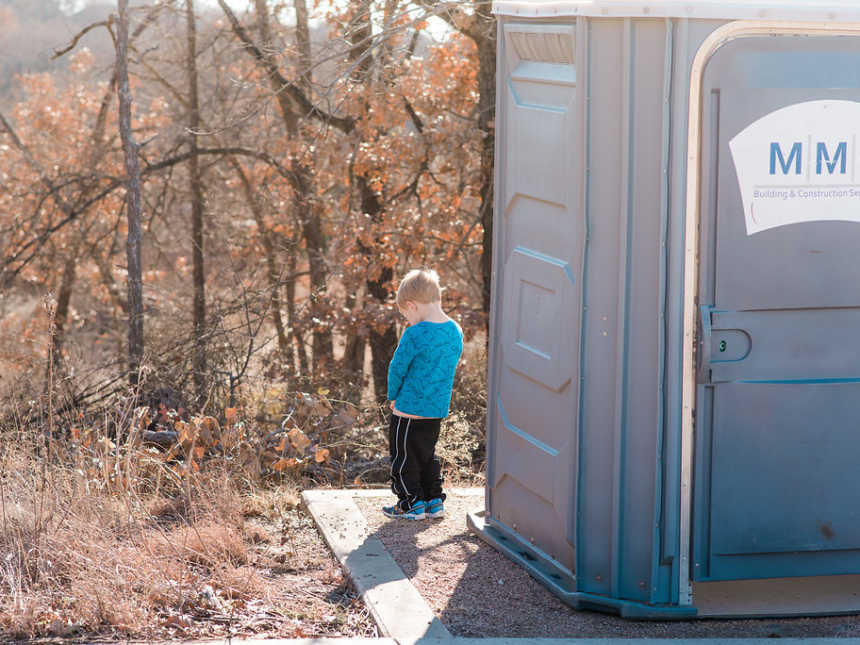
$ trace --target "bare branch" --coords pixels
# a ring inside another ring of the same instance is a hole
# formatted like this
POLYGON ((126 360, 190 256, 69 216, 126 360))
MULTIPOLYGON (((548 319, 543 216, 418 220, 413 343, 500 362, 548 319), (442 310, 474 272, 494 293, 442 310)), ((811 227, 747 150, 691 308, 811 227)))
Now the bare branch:
POLYGON ((324 112, 321 108, 310 101, 296 84, 291 82, 283 76, 274 61, 261 50, 255 43, 224 0, 217 0, 228 20, 235 34, 242 42, 249 53, 263 66, 270 78, 276 79, 280 91, 284 92, 309 116, 319 119, 336 127, 346 133, 351 132, 356 125, 352 118, 340 117, 324 112))
POLYGON ((423 135, 424 131, 424 125, 423 121, 420 117, 415 111, 413 107, 405 96, 401 98, 403 98, 403 102, 406 110, 416 127, 419 133, 423 135))
MULTIPOLYGON (((70 44, 63 48, 54 51, 51 61, 61 57, 76 47, 80 39, 88 32, 98 27, 105 27, 109 32, 115 42, 115 36, 112 29, 115 24, 115 15, 111 14, 107 20, 93 23, 85 27, 74 36, 70 44)), ((140 36, 147 27, 152 24, 163 7, 162 5, 157 4, 148 12, 144 20, 135 29, 130 38, 133 40, 140 36)))
POLYGON ((102 21, 91 24, 82 29, 79 33, 75 35, 69 45, 61 49, 55 50, 53 55, 51 56, 51 60, 54 60, 74 49, 80 39, 88 32, 98 27, 102 27, 109 28, 114 18, 113 14, 106 21, 102 21))
POLYGON ((195 155, 233 155, 250 157, 264 162, 272 167, 283 177, 288 180, 295 190, 303 189, 300 179, 294 171, 285 167, 273 157, 267 153, 242 147, 232 146, 234 147, 200 148, 195 152, 189 151, 147 166, 144 170, 144 174, 149 174, 185 161, 195 155))
POLYGON ((39 174, 40 180, 51 193, 56 193, 55 198, 62 211, 68 213, 74 209, 63 197, 54 185, 50 178, 35 158, 27 146, 21 140, 15 131, 2 113, 0 113, 0 123, 12 139, 13 144, 22 154, 30 166, 39 174))
MULTIPOLYGON (((126 183, 125 178, 111 178, 110 182, 100 191, 79 204, 71 205, 57 197, 59 203, 67 205, 63 209, 65 217, 51 226, 45 228, 31 239, 19 247, 14 254, 2 259, 2 280, 0 286, 8 285, 38 253, 52 235, 74 221, 89 208, 104 199, 126 183), (10 270, 11 265, 17 265, 10 270)), ((266 153, 239 147, 225 147, 223 148, 201 148, 194 154, 201 155, 228 155, 245 156, 262 161, 272 167, 289 182, 298 195, 303 194, 304 186, 296 173, 285 167, 270 155, 266 153)), ((148 165, 140 171, 142 178, 188 160, 192 155, 191 151, 148 165)), ((56 192, 56 188, 49 182, 51 193, 56 192)))

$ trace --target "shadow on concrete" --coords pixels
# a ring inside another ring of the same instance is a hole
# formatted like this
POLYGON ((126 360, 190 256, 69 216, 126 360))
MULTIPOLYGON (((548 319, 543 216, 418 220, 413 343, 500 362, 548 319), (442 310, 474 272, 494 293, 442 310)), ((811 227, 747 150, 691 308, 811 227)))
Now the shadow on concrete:
MULTIPOLYGON (((439 618, 430 611, 422 598, 415 590, 401 566, 394 562, 376 533, 369 533, 362 542, 348 554, 344 563, 356 587, 365 599, 369 610, 385 635, 396 639, 401 645, 414 642, 436 642, 450 639, 451 635, 439 618)), ((411 570, 417 570, 417 563, 405 565, 411 570)))

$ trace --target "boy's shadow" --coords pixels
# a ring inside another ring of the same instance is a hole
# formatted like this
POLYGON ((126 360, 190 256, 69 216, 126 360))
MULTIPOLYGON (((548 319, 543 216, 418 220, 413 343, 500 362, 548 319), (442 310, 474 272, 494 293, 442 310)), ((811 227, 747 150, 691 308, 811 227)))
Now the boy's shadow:
MULTIPOLYGON (((465 514, 448 514, 442 519, 427 519, 419 521, 386 520, 374 528, 370 527, 361 548, 350 554, 346 564, 354 571, 353 565, 379 556, 378 549, 382 548, 398 565, 390 570, 378 566, 374 572, 375 579, 366 581, 378 585, 397 580, 408 579, 430 607, 438 621, 454 635, 481 637, 488 635, 483 631, 469 628, 475 593, 495 591, 489 585, 498 583, 492 571, 485 568, 482 562, 472 562, 473 556, 487 545, 466 529, 465 514), (450 558, 467 563, 461 576, 454 581, 445 572, 451 566, 450 558), (442 524, 450 522, 462 524, 463 530, 455 530, 442 524), (428 569, 434 573, 429 576, 425 573, 428 569)), ((483 498, 475 497, 473 511, 483 506, 483 498)), ((433 630, 428 630, 426 637, 427 642, 434 640, 433 630)))

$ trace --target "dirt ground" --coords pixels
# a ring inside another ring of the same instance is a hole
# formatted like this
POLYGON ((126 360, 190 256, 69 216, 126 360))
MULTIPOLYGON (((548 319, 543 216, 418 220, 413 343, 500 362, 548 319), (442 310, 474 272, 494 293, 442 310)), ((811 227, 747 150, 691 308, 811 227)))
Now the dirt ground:
POLYGON ((302 508, 296 508, 283 518, 281 527, 265 526, 263 533, 270 538, 257 543, 254 563, 268 584, 267 597, 259 600, 275 610, 261 616, 255 621, 246 621, 230 635, 260 638, 358 637, 378 637, 378 630, 370 614, 320 535, 310 515, 302 508))
POLYGON ((395 498, 354 498, 369 524, 370 534, 378 537, 442 622, 455 636, 470 637, 576 638, 587 637, 668 638, 787 637, 860 637, 860 616, 778 619, 713 620, 642 622, 590 611, 576 611, 561 602, 520 567, 468 531, 465 513, 482 508, 482 497, 451 495, 446 502, 445 519, 414 522, 388 520, 380 511, 381 506, 390 504, 395 498))
MULTIPOLYGON (((217 584, 202 586, 197 594, 189 593, 182 607, 144 610, 135 622, 119 628, 106 624, 100 626, 58 622, 56 627, 37 625, 38 630, 24 631, 7 621, 11 614, 6 602, 12 599, 0 597, 0 628, 0 643, 15 642, 45 644, 143 641, 147 642, 221 638, 246 638, 377 637, 379 633, 373 618, 318 532, 312 518, 301 508, 295 507, 284 514, 279 523, 259 517, 247 519, 244 532, 251 544, 247 554, 247 565, 242 569, 248 591, 243 597, 227 598, 217 584)), ((145 599, 119 598, 115 605, 131 602, 145 603, 145 599)))

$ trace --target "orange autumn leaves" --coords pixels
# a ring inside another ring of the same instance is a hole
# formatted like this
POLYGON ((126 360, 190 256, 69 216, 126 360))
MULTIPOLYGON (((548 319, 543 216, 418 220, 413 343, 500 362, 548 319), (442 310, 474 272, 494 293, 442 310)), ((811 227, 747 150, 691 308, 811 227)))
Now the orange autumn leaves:
MULTIPOLYGON (((225 352, 224 347, 262 346, 278 332, 278 352, 262 361, 276 378, 310 377, 308 383, 350 384, 338 394, 349 399, 368 373, 357 352, 327 361, 326 334, 357 348, 396 325, 396 310, 391 305, 392 281, 414 265, 439 266, 447 286, 446 305, 457 308, 468 333, 482 325, 468 313, 479 310, 482 231, 480 222, 481 146, 487 133, 477 129, 477 51, 469 38, 453 31, 436 43, 407 3, 353 2, 316 5, 313 19, 330 21, 315 50, 307 98, 324 113, 352 124, 344 130, 304 109, 295 112, 299 128, 290 135, 275 109, 280 94, 270 92, 265 71, 246 53, 218 10, 199 14, 200 36, 213 44, 200 59, 202 119, 199 145, 208 150, 243 150, 248 154, 211 152, 205 156, 206 236, 204 275, 211 343, 207 348, 212 374, 242 371, 241 350, 225 352), (359 30, 363 6, 388 27, 366 46, 367 74, 352 74, 356 61, 333 54, 359 30), (261 326, 238 324, 238 311, 247 311, 261 326), (307 181, 304 189, 287 179, 300 170, 307 181), (308 243, 309 214, 313 215, 315 245, 308 243), (236 92, 220 93, 210 89, 231 86, 236 92)), ((80 49, 68 54, 69 68, 17 78, 15 102, 5 113, 29 153, 18 150, 0 127, 0 258, 17 274, 9 288, 11 305, 0 314, 0 370, 10 378, 29 378, 27 371, 43 370, 50 342, 47 321, 32 308, 32 294, 66 292, 68 307, 58 321, 64 343, 56 353, 78 372, 124 361, 127 312, 123 162, 117 141, 116 98, 108 86, 110 63, 80 49), (67 204, 81 210, 67 223, 67 204)), ((189 136, 182 103, 188 91, 181 82, 186 59, 172 21, 156 21, 144 32, 130 73, 135 96, 134 129, 142 148, 145 224, 142 243, 147 353, 154 369, 174 374, 192 343, 192 250, 186 237, 187 171, 185 162, 171 162, 185 155, 189 136)), ((243 19, 253 36, 256 10, 267 8, 276 50, 273 59, 288 82, 299 81, 290 4, 258 3, 243 19)), ((288 442, 291 453, 277 457, 278 468, 287 469, 292 458, 324 464, 333 457, 310 446, 303 452, 288 442)), ((187 428, 185 442, 200 434, 196 450, 221 428, 187 428)))
MULTIPOLYGON (((273 470, 280 472, 290 468, 295 468, 301 465, 303 460, 301 455, 305 455, 312 444, 311 439, 303 432, 299 428, 295 427, 287 432, 277 447, 281 453, 286 452, 288 445, 291 450, 301 456, 300 457, 282 457, 271 466, 273 470)), ((313 447, 313 458, 316 463, 322 463, 327 462, 330 454, 330 450, 318 445, 313 447)))
POLYGON ((281 426, 275 431, 245 419, 237 407, 226 408, 220 416, 196 415, 182 420, 175 411, 160 407, 157 411, 143 405, 131 412, 126 423, 112 425, 113 434, 109 434, 106 427, 74 425, 68 429, 68 442, 58 442, 54 450, 72 450, 87 458, 91 465, 86 474, 112 488, 126 485, 128 472, 156 468, 177 482, 206 469, 229 463, 255 479, 303 473, 314 467, 328 467, 334 456, 333 435, 353 427, 359 412, 350 404, 341 401, 336 409, 324 394, 298 392, 281 401, 288 411, 281 426))

